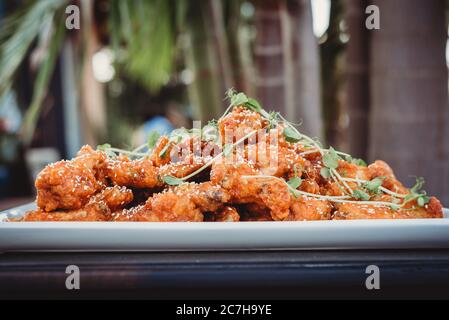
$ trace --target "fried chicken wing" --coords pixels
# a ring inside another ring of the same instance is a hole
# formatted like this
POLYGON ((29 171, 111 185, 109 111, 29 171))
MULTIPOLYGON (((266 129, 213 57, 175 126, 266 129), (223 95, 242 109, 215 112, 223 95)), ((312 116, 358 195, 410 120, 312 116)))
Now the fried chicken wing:
POLYGON ((390 190, 401 194, 405 194, 409 193, 408 189, 401 183, 397 180, 390 166, 385 162, 377 159, 374 163, 368 166, 368 169, 372 177, 386 177, 382 185, 386 188, 390 190))
POLYGON ((88 146, 84 146, 73 160, 67 161, 61 161, 47 166, 38 176, 35 183, 37 191, 37 205, 42 209, 47 212, 59 209, 80 209, 87 203, 90 197, 104 187, 104 182, 99 178, 99 174, 104 164, 106 157, 104 153, 94 150, 88 146))
POLYGON ((148 211, 149 220, 157 222, 184 221, 198 222, 203 220, 203 215, 201 211, 192 199, 182 194, 178 194, 174 191, 169 190, 169 191, 157 194, 148 200, 145 207, 148 211))
POLYGON ((110 210, 113 211, 124 208, 127 204, 133 201, 133 192, 125 187, 114 186, 112 187, 108 187, 103 190, 99 193, 90 198, 89 203, 97 203, 104 202, 110 210))
POLYGON ((81 209, 73 210, 60 210, 56 211, 48 212, 42 209, 38 209, 34 211, 27 212, 22 221, 105 221, 109 220, 111 212, 105 202, 93 202, 86 205, 81 209))
POLYGON ((262 129, 266 127, 268 123, 259 113, 252 111, 242 106, 236 107, 228 114, 219 120, 218 123, 219 132, 221 140, 227 143, 235 141, 245 136, 254 131, 262 129))
POLYGON ((174 145, 171 141, 170 143, 168 136, 163 136, 161 137, 160 137, 156 145, 151 154, 150 159, 154 166, 159 167, 168 164, 170 161, 170 154, 172 149, 174 145))
POLYGON ((191 183, 185 184, 165 190, 164 192, 158 193, 148 199, 144 206, 142 206, 135 210, 126 210, 113 214, 113 220, 118 221, 150 221, 154 222, 187 221, 203 221, 203 213, 217 210, 223 206, 230 198, 229 194, 219 186, 208 182, 199 184, 191 183))
POLYGON ((287 218, 289 214, 290 200, 290 194, 287 186, 283 183, 273 178, 267 177, 243 178, 243 176, 257 175, 257 171, 252 167, 246 163, 235 165, 228 165, 224 163, 217 163, 212 166, 211 175, 211 181, 215 183, 219 184, 231 194, 231 201, 239 204, 252 203, 260 203, 270 209, 273 220, 283 220, 287 218))
POLYGON ((108 187, 91 197, 86 205, 79 209, 73 210, 60 210, 49 212, 47 212, 42 209, 38 209, 34 211, 27 212, 23 220, 24 221, 107 221, 111 219, 111 213, 117 210, 121 210, 129 203, 133 200, 133 195, 132 191, 123 187, 113 186, 115 187, 108 187))
POLYGON ((299 189, 302 191, 313 194, 320 194, 320 187, 316 181, 312 179, 308 178, 310 179, 304 179, 301 184, 299 189))
POLYGON ((171 162, 163 166, 159 167, 159 176, 163 177, 168 175, 173 176, 178 178, 182 178, 187 176, 202 167, 206 163, 206 159, 202 157, 195 157, 194 155, 190 155, 181 161, 177 162, 171 162))
POLYGON ((199 222, 203 221, 203 214, 195 205, 191 199, 185 197, 181 197, 169 191, 154 195, 153 197, 149 199, 145 205, 135 207, 131 209, 127 210, 118 211, 112 214, 112 221, 135 221, 158 222, 199 222))
POLYGON ((247 145, 247 152, 246 159, 254 159, 255 166, 261 174, 279 177, 290 177, 294 176, 299 172, 300 174, 306 165, 306 161, 298 152, 295 147, 284 145, 278 142, 279 140, 279 129, 274 129, 257 135, 257 143, 247 145))
POLYGON ((106 175, 114 185, 138 188, 155 188, 163 185, 162 181, 160 181, 158 174, 158 168, 154 166, 150 160, 146 158, 135 160, 131 160, 125 156, 121 156, 116 159, 109 159, 107 160, 105 169, 106 175))
POLYGON ((428 196, 422 189, 423 179, 417 179, 417 183, 409 189, 397 180, 391 168, 385 162, 378 160, 369 166, 345 153, 321 147, 320 143, 300 132, 277 112, 267 113, 255 100, 229 89, 227 94, 233 105, 232 109, 217 121, 211 121, 205 128, 177 129, 168 135, 160 137, 153 150, 147 152, 125 151, 104 144, 96 151, 85 145, 75 158, 69 161, 60 161, 45 168, 36 179, 38 209, 25 214, 24 221, 146 221, 150 222, 249 221, 297 221, 322 220, 442 218, 442 204, 436 198, 428 196))
MULTIPOLYGON (((374 219, 412 219, 435 218, 443 218, 442 206, 438 199, 431 197, 429 203, 422 207, 417 205, 416 200, 409 203, 405 207, 398 210, 394 210, 385 206, 381 206, 373 204, 343 203, 336 205, 336 210, 333 215, 333 220, 374 219)), ((379 196, 374 200, 381 201, 387 201, 392 199, 387 196, 379 196)))

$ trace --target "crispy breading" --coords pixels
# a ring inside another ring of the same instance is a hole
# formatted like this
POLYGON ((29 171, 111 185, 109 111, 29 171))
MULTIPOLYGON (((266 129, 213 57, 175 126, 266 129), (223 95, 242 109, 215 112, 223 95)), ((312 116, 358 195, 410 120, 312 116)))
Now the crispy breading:
POLYGON ((80 209, 72 210, 61 210, 49 212, 39 209, 27 213, 22 221, 107 221, 111 219, 111 212, 122 209, 133 200, 133 195, 132 191, 124 187, 113 186, 115 187, 107 187, 89 199, 88 203, 80 209))
POLYGON ((333 210, 333 206, 330 202, 326 200, 322 200, 313 198, 300 196, 292 199, 292 203, 290 209, 290 214, 287 220, 292 221, 320 220, 331 220, 331 214, 333 210))
POLYGON ((49 212, 39 209, 32 211, 27 212, 22 221, 105 221, 109 220, 110 214, 110 210, 105 202, 95 202, 86 204, 82 209, 72 210, 61 210, 49 212))
POLYGON ((184 184, 173 188, 168 189, 161 193, 157 193, 148 199, 144 206, 141 206, 136 209, 124 210, 119 212, 113 213, 113 221, 150 221, 154 222, 187 221, 203 221, 203 213, 207 212, 216 211, 224 205, 230 198, 229 194, 219 186, 209 182, 197 184, 193 183, 184 184))
MULTIPOLYGON (((255 166, 261 174, 272 175, 278 177, 284 177, 288 178, 294 176, 298 173, 300 174, 306 165, 306 160, 301 156, 293 145, 284 145, 275 140, 270 143, 271 135, 272 131, 257 135, 257 144, 246 146, 247 152, 246 159, 255 159, 255 166), (261 143, 261 138, 265 140, 261 143)), ((275 134, 279 135, 280 130, 274 129, 275 134)))
MULTIPOLYGON (((394 210, 385 206, 381 206, 373 204, 343 203, 340 203, 335 205, 337 209, 333 215, 333 220, 374 219, 412 219, 435 218, 443 218, 442 206, 438 199, 431 197, 430 202, 423 207, 417 205, 416 201, 409 202, 405 207, 398 210, 394 210)), ((380 196, 373 200, 384 201, 392 200, 387 196, 380 196)))
POLYGON ((154 166, 158 167, 164 165, 168 164, 170 161, 170 156, 171 148, 172 150, 174 144, 170 142, 168 137, 166 136, 161 136, 156 144, 156 145, 152 151, 150 158, 154 166), (162 150, 165 152, 161 155, 162 150))
POLYGON ((202 157, 196 157, 192 154, 178 162, 171 162, 163 166, 159 167, 159 176, 162 177, 169 175, 179 178, 182 178, 187 176, 202 167, 206 163, 206 159, 202 157))
POLYGON ((131 160, 125 156, 121 156, 116 159, 109 159, 107 160, 105 169, 106 175, 115 185, 138 188, 154 188, 163 185, 162 181, 160 181, 158 174, 158 168, 154 166, 150 160, 146 158, 135 160, 131 160))
POLYGON ((403 186, 403 184, 397 180, 390 166, 385 162, 380 160, 376 160, 373 164, 369 165, 368 168, 370 174, 373 178, 378 177, 385 177, 382 186, 388 189, 397 193, 404 194, 408 194, 409 192, 407 188, 403 186))
POLYGON ((299 188, 299 190, 309 193, 316 194, 320 194, 320 187, 316 181, 312 179, 304 179, 301 184, 299 188))
POLYGON ((150 215, 149 216, 148 211, 145 207, 145 205, 138 205, 131 208, 116 211, 111 214, 111 221, 118 222, 152 222, 150 215))
POLYGON ((118 186, 114 186, 112 187, 108 187, 103 190, 99 193, 90 198, 89 203, 95 203, 104 202, 108 206, 111 211, 115 211, 123 208, 129 203, 133 200, 133 191, 123 186, 122 187, 118 186))
POLYGON ((37 191, 37 205, 44 210, 48 212, 58 209, 80 209, 86 204, 91 196, 104 187, 104 183, 98 176, 104 164, 106 157, 104 153, 94 150, 88 146, 84 146, 73 160, 67 161, 60 161, 49 165, 40 172, 36 180, 35 184, 37 191))
POLYGON ((258 113, 241 106, 232 109, 232 111, 218 121, 219 132, 221 140, 225 143, 232 143, 254 131, 266 128, 268 122, 258 113))
POLYGON ((219 184, 231 194, 231 202, 241 204, 254 203, 258 203, 262 204, 271 210, 271 214, 274 220, 283 220, 287 218, 289 214, 290 200, 290 194, 286 185, 280 181, 273 178, 244 178, 241 176, 250 175, 257 175, 257 171, 252 167, 246 163, 232 165, 222 162, 212 164, 211 177, 211 181, 215 183, 219 184))

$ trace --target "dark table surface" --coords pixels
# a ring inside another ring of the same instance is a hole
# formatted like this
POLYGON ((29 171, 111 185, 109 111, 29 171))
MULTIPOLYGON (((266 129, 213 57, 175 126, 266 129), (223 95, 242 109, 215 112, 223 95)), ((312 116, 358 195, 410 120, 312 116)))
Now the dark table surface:
POLYGON ((336 251, 326 251, 179 252, 51 253, 0 253, 0 298, 121 298, 192 299, 196 298, 219 299, 240 299, 351 298, 449 298, 449 250, 388 250, 336 251), (69 275, 65 273, 67 265, 77 265, 80 271, 80 290, 67 290, 64 283, 69 275), (370 265, 377 265, 380 271, 380 290, 368 290, 364 284, 368 275, 365 268, 370 265))

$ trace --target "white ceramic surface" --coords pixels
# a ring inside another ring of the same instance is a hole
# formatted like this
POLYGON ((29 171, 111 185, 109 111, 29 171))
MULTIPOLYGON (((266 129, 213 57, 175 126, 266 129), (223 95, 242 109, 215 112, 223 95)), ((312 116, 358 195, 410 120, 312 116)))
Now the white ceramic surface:
MULTIPOLYGON (((381 220, 322 221, 286 222, 261 222, 217 223, 211 222, 189 223, 104 222, 0 222, 0 251, 157 251, 180 250, 251 250, 274 249, 314 249, 423 248, 449 248, 449 210, 445 209, 445 219, 381 220)), ((18 216, 31 209, 33 205, 27 205, 0 213, 0 221, 7 216, 18 216)))

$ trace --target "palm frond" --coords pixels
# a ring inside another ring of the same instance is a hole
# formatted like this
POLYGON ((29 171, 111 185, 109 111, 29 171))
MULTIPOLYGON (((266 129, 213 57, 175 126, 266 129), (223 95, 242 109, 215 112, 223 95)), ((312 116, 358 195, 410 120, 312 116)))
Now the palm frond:
POLYGON ((0 96, 8 88, 10 87, 15 73, 18 68, 24 59, 32 43, 42 29, 42 27, 48 19, 52 19, 55 11, 68 2, 65 0, 41 0, 36 2, 26 11, 18 13, 7 19, 2 27, 1 37, 2 41, 0 48, 0 96))
POLYGON ((50 80, 54 70, 55 65, 57 61, 59 52, 63 42, 66 28, 65 27, 64 20, 60 18, 64 16, 62 10, 60 10, 53 16, 53 33, 47 54, 46 55, 38 70, 37 77, 35 81, 33 94, 31 103, 25 115, 21 133, 24 144, 28 144, 31 142, 40 113, 42 104, 45 97, 50 80))
POLYGON ((117 62, 119 67, 123 67, 124 71, 131 77, 137 80, 153 92, 159 90, 160 87, 165 84, 172 70, 174 64, 173 60, 175 45, 175 30, 174 25, 175 15, 169 1, 165 0, 143 0, 127 1, 115 0, 111 2, 110 19, 110 28, 113 32, 113 46, 119 44, 123 45, 125 54, 123 58, 117 62))

